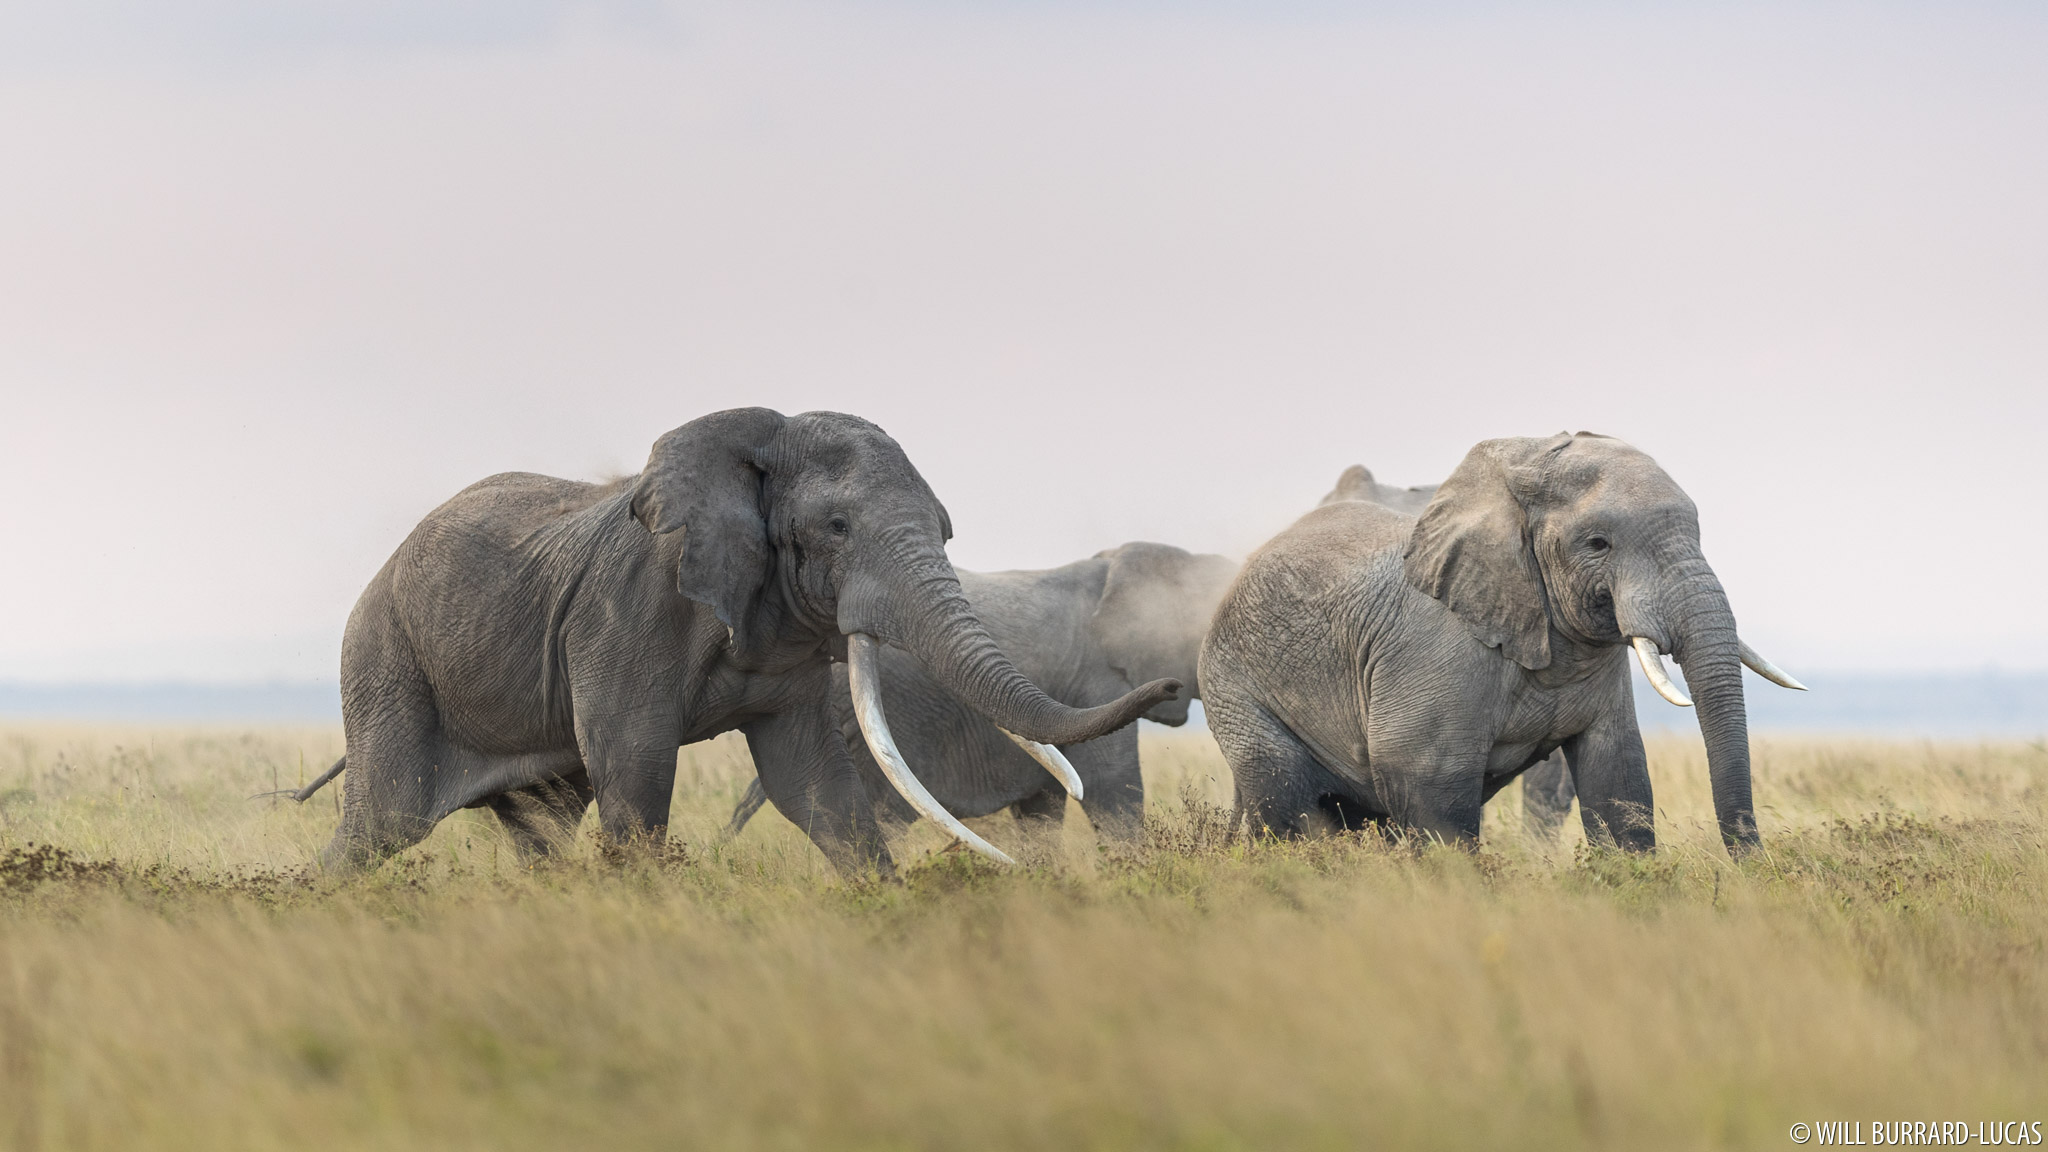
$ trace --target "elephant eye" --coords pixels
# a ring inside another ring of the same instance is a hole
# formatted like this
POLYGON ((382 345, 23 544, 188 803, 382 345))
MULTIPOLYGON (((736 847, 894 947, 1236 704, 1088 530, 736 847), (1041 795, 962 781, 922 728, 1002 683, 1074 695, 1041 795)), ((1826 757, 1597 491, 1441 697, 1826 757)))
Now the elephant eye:
POLYGON ((1609 541, 1605 537, 1595 536, 1588 539, 1587 546, 1594 554, 1603 554, 1609 550, 1611 546, 1609 541))
POLYGON ((828 521, 828 527, 835 535, 844 536, 850 532, 850 524, 846 516, 842 514, 834 514, 828 521))

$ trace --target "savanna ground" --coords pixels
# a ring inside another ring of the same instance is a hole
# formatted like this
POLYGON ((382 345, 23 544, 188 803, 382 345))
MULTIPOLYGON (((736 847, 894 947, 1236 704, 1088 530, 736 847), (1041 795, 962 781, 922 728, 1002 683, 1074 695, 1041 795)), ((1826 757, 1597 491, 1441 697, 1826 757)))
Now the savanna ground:
POLYGON ((733 739, 684 750, 672 849, 660 854, 599 852, 589 834, 559 861, 524 868, 486 813, 460 813, 422 846, 369 877, 339 882, 302 871, 337 819, 332 789, 305 806, 248 796, 314 775, 338 752, 338 730, 192 731, 15 727, 0 733, 0 1145, 18 1148, 934 1148, 1787 1147, 1794 1120, 2048 1121, 2048 751, 2038 744, 1949 745, 1757 740, 1758 789, 1767 849, 1736 865, 1719 848, 1697 741, 1667 736, 1652 742, 1662 851, 1642 860, 1586 851, 1575 828, 1551 849, 1520 838, 1515 790, 1495 802, 1481 854, 1359 837, 1283 846, 1228 837, 1213 806, 1227 795, 1222 761, 1204 733, 1146 733, 1153 833, 1141 851, 1104 855, 1079 825, 1028 869, 1004 873, 916 833, 901 886, 838 885, 796 830, 768 812, 730 845, 715 836, 751 770, 733 739))

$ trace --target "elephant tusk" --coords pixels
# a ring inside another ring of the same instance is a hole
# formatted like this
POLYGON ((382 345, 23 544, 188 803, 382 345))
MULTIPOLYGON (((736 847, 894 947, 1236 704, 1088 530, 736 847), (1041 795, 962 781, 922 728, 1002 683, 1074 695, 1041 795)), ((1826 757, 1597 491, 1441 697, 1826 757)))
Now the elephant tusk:
POLYGON ((1059 749, 1053 746, 1030 740, 1000 727, 1003 733, 1060 781, 1069 795, 1078 800, 1083 799, 1083 782, 1071 764, 1059 749))
POLYGON ((1632 637, 1631 644, 1646 676, 1653 688, 1669 703, 1682 707, 1691 707, 1694 703, 1671 681, 1656 645, 1645 637, 1632 637))
POLYGON ((914 775, 893 740, 883 708, 879 680, 878 641, 863 633, 852 633, 847 636, 850 689, 859 726, 873 756, 893 786, 919 812, 973 850, 1006 866, 1017 862, 959 822, 929 792, 914 775))
POLYGON ((1808 690, 1805 686, 1764 657, 1745 642, 1739 642, 1741 662, 1762 677, 1784 688, 1802 691, 1808 690))

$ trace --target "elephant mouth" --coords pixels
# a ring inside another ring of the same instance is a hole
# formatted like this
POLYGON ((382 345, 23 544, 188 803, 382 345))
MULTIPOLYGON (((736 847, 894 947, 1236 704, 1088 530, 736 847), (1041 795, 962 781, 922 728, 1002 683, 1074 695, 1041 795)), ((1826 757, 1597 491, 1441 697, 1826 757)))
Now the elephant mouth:
MULTIPOLYGON (((850 687, 856 718, 867 746, 892 786, 921 814, 975 852, 1004 865, 1015 865, 1015 860, 965 826, 941 805, 919 780, 897 746, 889 727, 881 695, 879 643, 872 635, 856 632, 846 635, 850 687)), ((1043 766, 1078 800, 1083 796, 1083 783, 1074 768, 1057 748, 1031 740, 1003 729, 1004 733, 1043 766)))

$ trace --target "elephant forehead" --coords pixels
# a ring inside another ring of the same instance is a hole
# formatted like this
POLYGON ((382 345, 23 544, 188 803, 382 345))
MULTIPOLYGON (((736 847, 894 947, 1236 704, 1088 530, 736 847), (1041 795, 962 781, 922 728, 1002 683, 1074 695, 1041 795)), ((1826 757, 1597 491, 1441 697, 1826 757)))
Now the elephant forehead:
POLYGON ((1644 511, 1657 507, 1691 511, 1691 501, 1673 479, 1649 455, 1621 441, 1609 438, 1580 436, 1553 457, 1544 477, 1544 486, 1555 496, 1644 511))
POLYGON ((772 517, 777 534, 785 536, 796 522, 828 510, 848 513, 869 532, 885 528, 937 533, 942 540, 952 538, 952 526, 947 511, 897 443, 879 428, 861 419, 817 412, 791 421, 792 427, 770 447, 763 460, 774 495, 772 517))
POLYGON ((909 470, 909 461, 900 446, 877 426, 858 418, 832 413, 809 413, 791 420, 776 446, 787 464, 800 465, 807 473, 839 477, 882 468, 909 470))
POLYGON ((922 500, 933 499, 930 490, 901 447, 881 429, 859 418, 823 413, 796 418, 768 450, 764 464, 785 482, 815 492, 836 494, 864 501, 889 492, 904 492, 922 500))

